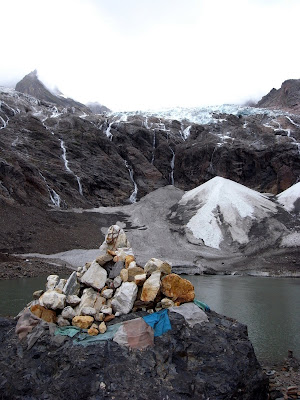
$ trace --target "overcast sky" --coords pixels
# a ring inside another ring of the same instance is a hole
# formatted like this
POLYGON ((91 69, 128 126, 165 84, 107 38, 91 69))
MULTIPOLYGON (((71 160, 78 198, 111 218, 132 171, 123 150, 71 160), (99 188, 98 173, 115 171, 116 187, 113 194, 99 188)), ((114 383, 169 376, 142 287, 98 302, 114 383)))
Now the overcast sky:
POLYGON ((0 85, 15 83, 30 71, 37 69, 40 79, 49 86, 56 86, 65 94, 81 102, 98 101, 114 110, 131 110, 180 106, 186 107, 230 103, 242 103, 250 99, 258 99, 274 87, 279 88, 285 79, 300 78, 299 26, 300 0, 25 0, 0 0, 1 24, 1 38, 0 85))

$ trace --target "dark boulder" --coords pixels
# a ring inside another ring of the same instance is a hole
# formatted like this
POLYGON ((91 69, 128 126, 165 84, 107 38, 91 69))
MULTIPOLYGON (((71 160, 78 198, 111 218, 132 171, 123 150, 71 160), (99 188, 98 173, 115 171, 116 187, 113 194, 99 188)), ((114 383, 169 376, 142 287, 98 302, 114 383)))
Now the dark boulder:
MULTIPOLYGON (((86 347, 72 345, 72 339, 68 338, 61 344, 47 333, 43 334, 29 351, 26 340, 20 343, 13 332, 14 322, 9 320, 1 319, 0 339, 1 343, 0 364, 0 390, 2 399, 63 399, 73 400, 102 399, 150 399, 154 400, 169 399, 175 400, 190 399, 220 399, 261 400, 267 399, 268 382, 256 358, 247 334, 247 327, 234 320, 219 315, 214 312, 209 312, 209 322, 189 328, 182 316, 176 313, 169 313, 172 330, 155 339, 155 346, 142 351, 130 350, 112 341, 108 341, 86 347)), ((127 319, 140 315, 136 313, 121 318, 127 319)))

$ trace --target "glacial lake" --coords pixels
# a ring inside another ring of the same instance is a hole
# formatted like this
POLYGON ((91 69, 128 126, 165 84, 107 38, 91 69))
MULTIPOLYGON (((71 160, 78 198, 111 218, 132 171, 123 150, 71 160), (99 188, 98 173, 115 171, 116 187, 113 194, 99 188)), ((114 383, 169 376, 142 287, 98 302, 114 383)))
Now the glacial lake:
MULTIPOLYGON (((230 276, 183 276, 191 281, 195 285, 196 298, 207 303, 211 309, 221 314, 234 318, 248 326, 248 332, 258 359, 266 364, 282 361, 287 355, 288 350, 293 350, 295 356, 300 357, 300 279, 292 278, 273 278, 230 276)), ((32 298, 32 293, 45 287, 46 277, 28 278, 0 281, 0 316, 15 316, 32 298)))

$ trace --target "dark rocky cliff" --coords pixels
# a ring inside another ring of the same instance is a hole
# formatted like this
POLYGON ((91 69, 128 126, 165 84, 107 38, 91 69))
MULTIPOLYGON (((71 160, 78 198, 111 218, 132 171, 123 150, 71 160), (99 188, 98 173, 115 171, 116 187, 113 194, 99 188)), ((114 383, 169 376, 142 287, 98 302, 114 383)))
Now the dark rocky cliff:
POLYGON ((257 107, 264 107, 276 109, 283 109, 291 112, 300 113, 300 79, 291 79, 283 82, 281 88, 277 90, 274 88, 257 103, 257 107))
POLYGON ((189 124, 155 117, 131 116, 124 120, 120 118, 89 114, 82 115, 82 111, 71 107, 60 108, 54 105, 17 92, 9 93, 2 92, 0 106, 1 149, 0 170, 0 202, 45 208, 49 204, 54 204, 53 197, 59 195, 61 208, 76 207, 110 206, 128 203, 132 193, 136 187, 138 199, 157 188, 171 184, 187 191, 216 176, 222 176, 262 192, 280 193, 296 182, 300 174, 299 156, 300 128, 300 118, 294 117, 292 121, 283 116, 272 117, 265 115, 243 116, 219 116, 218 121, 207 125, 190 124, 190 136, 184 139, 181 129, 189 124))
POLYGON ((86 106, 70 98, 66 98, 62 96, 60 91, 56 88, 56 94, 47 89, 43 83, 39 80, 37 71, 35 70, 26 75, 21 81, 19 81, 16 85, 15 89, 20 92, 34 97, 39 100, 52 103, 62 107, 75 107, 84 111, 90 111, 86 106))
MULTIPOLYGON (((101 342, 87 347, 72 344, 70 337, 62 344, 45 332, 31 349, 27 350, 27 341, 19 343, 13 331, 16 323, 1 318, 0 341, 1 345, 0 358, 0 386, 2 400, 23 399, 49 399, 88 400, 113 399, 158 400, 165 399, 180 400, 184 399, 245 400, 265 400, 267 396, 268 381, 256 359, 252 346, 248 338, 246 326, 210 311, 208 323, 195 325, 193 329, 189 327, 182 316, 176 313, 170 313, 172 330, 155 339, 155 346, 142 351, 136 350, 132 351, 112 341, 101 342)), ((136 317, 136 313, 122 317, 126 319, 136 317)))

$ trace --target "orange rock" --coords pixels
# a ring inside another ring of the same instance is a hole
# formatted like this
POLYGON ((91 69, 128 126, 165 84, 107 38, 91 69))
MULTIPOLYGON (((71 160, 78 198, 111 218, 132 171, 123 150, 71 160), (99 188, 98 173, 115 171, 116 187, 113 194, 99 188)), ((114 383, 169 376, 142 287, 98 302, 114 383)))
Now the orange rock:
POLYGON ((161 282, 162 283, 161 290, 164 295, 170 298, 177 303, 184 303, 193 301, 195 297, 194 287, 191 282, 187 280, 180 277, 179 275, 173 273, 164 277, 161 282))
POLYGON ((94 318, 90 316, 75 316, 72 320, 72 325, 78 327, 82 329, 87 329, 91 326, 94 321, 94 318))
POLYGON ((125 268, 128 268, 129 264, 133 261, 135 261, 135 257, 132 255, 127 255, 125 258, 125 268))
POLYGON ((33 305, 30 309, 33 314, 47 322, 52 323, 56 323, 57 318, 56 313, 55 311, 47 309, 44 307, 38 304, 37 305, 33 305))
POLYGON ((92 336, 95 336, 99 334, 99 333, 98 329, 97 329, 93 327, 92 327, 88 329, 87 333, 92 336))

